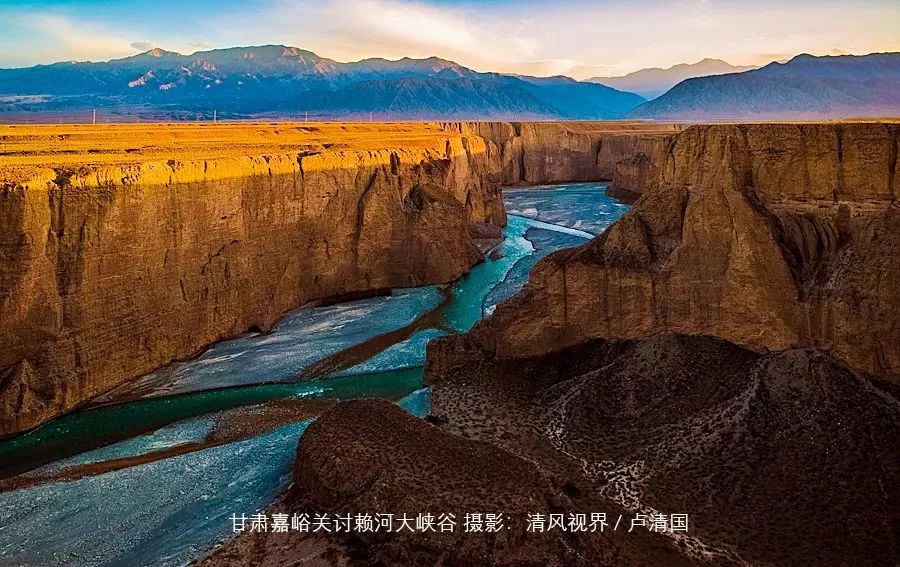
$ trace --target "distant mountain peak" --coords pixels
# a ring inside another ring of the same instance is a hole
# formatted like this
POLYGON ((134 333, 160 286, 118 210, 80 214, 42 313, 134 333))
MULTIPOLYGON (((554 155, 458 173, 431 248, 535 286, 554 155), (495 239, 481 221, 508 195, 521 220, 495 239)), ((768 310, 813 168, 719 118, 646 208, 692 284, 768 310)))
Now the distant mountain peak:
POLYGON ((594 77, 588 81, 598 83, 622 90, 634 92, 649 99, 657 97, 682 81, 696 77, 716 75, 746 71, 756 68, 752 66, 738 66, 732 65, 723 60, 714 58, 705 58, 695 63, 687 63, 677 64, 667 68, 658 67, 643 69, 622 76, 612 77, 594 77))
POLYGON ((145 55, 151 57, 159 58, 178 57, 183 57, 180 53, 172 51, 168 51, 158 47, 155 47, 139 55, 145 55))
POLYGON ((818 59, 818 57, 808 53, 802 53, 795 56, 788 61, 790 62, 794 62, 808 60, 818 59))
POLYGON ((900 117, 900 53, 874 53, 867 55, 832 55, 820 57, 802 53, 784 63, 774 62, 761 68, 745 72, 693 78, 680 83, 658 98, 636 108, 629 115, 634 118, 670 120, 738 120, 759 118, 788 120, 858 117, 900 117))

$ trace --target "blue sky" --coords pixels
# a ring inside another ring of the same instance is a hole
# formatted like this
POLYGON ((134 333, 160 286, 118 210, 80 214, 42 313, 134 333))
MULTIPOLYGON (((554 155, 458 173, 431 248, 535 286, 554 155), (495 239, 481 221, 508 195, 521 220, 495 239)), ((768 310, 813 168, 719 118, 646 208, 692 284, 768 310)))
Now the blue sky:
POLYGON ((36 0, 25 2, 0 0, 0 67, 15 67, 66 60, 106 60, 130 55, 157 46, 184 53, 237 45, 290 44, 342 61, 378 56, 387 58, 441 56, 476 69, 541 75, 566 74, 580 78, 598 75, 616 75, 651 66, 665 67, 708 57, 722 58, 734 64, 762 64, 801 53, 826 54, 900 51, 900 0, 851 2, 798 0, 790 1, 683 0, 579 1, 484 0, 477 2, 402 0, 36 0))

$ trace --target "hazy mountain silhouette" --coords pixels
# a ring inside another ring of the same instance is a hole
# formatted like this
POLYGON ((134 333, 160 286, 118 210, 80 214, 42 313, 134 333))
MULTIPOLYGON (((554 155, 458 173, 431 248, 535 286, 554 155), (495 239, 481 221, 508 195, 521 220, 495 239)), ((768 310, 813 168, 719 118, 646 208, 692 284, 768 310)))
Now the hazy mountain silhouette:
POLYGON ((861 56, 848 55, 819 57, 803 54, 783 63, 772 63, 760 69, 739 73, 689 79, 680 83, 663 95, 638 107, 628 114, 631 118, 644 118, 690 120, 719 119, 786 119, 900 116, 900 53, 881 53, 861 56))
POLYGON ((580 82, 564 77, 536 78, 477 72, 441 58, 387 60, 370 59, 344 64, 295 47, 263 46, 213 50, 184 55, 156 48, 131 57, 99 63, 65 62, 20 69, 0 69, 0 110, 25 112, 89 108, 114 108, 126 112, 151 111, 157 113, 211 112, 215 108, 221 117, 309 112, 311 116, 362 116, 371 113, 380 119, 477 118, 517 117, 602 119, 620 117, 645 100, 634 94, 591 83, 580 82))
POLYGON ((633 72, 623 76, 607 77, 595 77, 587 80, 621 90, 633 92, 649 99, 658 97, 682 81, 690 78, 740 72, 756 68, 752 66, 736 66, 719 59, 706 58, 696 63, 690 64, 680 64, 667 68, 648 68, 633 72))

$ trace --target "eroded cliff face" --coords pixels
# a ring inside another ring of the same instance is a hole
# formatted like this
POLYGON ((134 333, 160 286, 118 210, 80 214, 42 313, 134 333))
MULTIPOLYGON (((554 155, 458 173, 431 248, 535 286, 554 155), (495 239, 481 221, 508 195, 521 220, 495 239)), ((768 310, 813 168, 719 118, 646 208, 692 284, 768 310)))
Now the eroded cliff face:
POLYGON ((612 180, 622 195, 641 189, 640 181, 627 165, 640 162, 648 170, 663 153, 667 143, 684 126, 673 124, 597 122, 465 122, 443 124, 449 130, 482 137, 494 143, 500 151, 502 163, 502 183, 506 185, 612 180))
POLYGON ((284 311, 326 296, 452 281, 482 258, 469 233, 471 223, 506 224, 500 193, 499 158, 479 136, 440 135, 428 142, 394 149, 326 150, 318 152, 138 162, 5 170, 7 181, 0 189, 0 406, 0 437, 31 428, 126 380, 148 372, 175 359, 188 357, 214 341, 253 329, 268 330, 284 311))
POLYGON ((439 340, 430 351, 431 376, 471 359, 471 349, 501 358, 535 356, 598 338, 639 338, 663 331, 716 337, 759 351, 778 351, 796 347, 825 350, 852 367, 888 380, 900 381, 900 182, 897 177, 899 124, 718 125, 690 127, 669 144, 658 173, 634 208, 602 235, 581 247, 556 253, 538 264, 525 288, 465 337, 439 340))
POLYGON ((635 135, 616 139, 614 143, 622 145, 609 161, 613 163, 612 182, 607 188, 606 194, 618 198, 630 200, 636 199, 645 191, 647 186, 659 175, 660 169, 664 163, 668 148, 674 139, 675 135, 635 135))

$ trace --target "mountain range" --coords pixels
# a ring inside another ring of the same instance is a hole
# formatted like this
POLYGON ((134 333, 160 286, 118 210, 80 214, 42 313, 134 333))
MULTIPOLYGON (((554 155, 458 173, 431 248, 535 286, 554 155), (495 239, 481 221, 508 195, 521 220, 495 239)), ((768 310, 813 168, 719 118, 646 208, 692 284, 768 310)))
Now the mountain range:
POLYGON ((696 63, 690 64, 680 64, 667 68, 648 68, 633 72, 623 76, 605 77, 594 77, 587 81, 605 85, 617 89, 636 93, 649 100, 658 97, 682 81, 690 78, 740 72, 757 68, 753 66, 736 66, 719 59, 706 58, 696 63))
POLYGON ((15 112, 60 111, 83 108, 114 108, 116 112, 179 116, 210 114, 214 108, 221 117, 272 116, 306 113, 315 118, 349 118, 373 115, 376 119, 480 119, 493 118, 602 119, 619 118, 645 100, 640 96, 602 85, 576 81, 567 77, 541 78, 478 72, 441 58, 388 60, 375 58, 344 64, 295 47, 269 45, 212 50, 185 55, 157 48, 131 57, 105 62, 64 62, 27 68, 0 70, 0 111, 15 112))
POLYGON ((900 117, 900 53, 877 53, 860 56, 847 55, 818 57, 806 54, 797 56, 785 63, 774 62, 759 69, 738 73, 686 79, 661 96, 638 107, 629 113, 629 118, 671 120, 792 119, 822 119, 860 117, 900 117))
POLYGON ((130 57, 104 62, 64 62, 18 69, 0 69, 0 121, 24 119, 53 120, 96 109, 118 120, 133 116, 155 119, 210 119, 215 111, 222 118, 295 118, 305 115, 314 120, 569 119, 644 119, 684 121, 808 119, 900 116, 900 53, 817 57, 807 54, 746 71, 715 58, 664 69, 646 69, 621 77, 591 79, 607 83, 583 82, 562 76, 544 78, 476 71, 442 58, 386 60, 378 57, 344 64, 295 47, 271 45, 211 50, 185 55, 157 48, 130 57), (661 94, 673 82, 690 75, 661 94))

